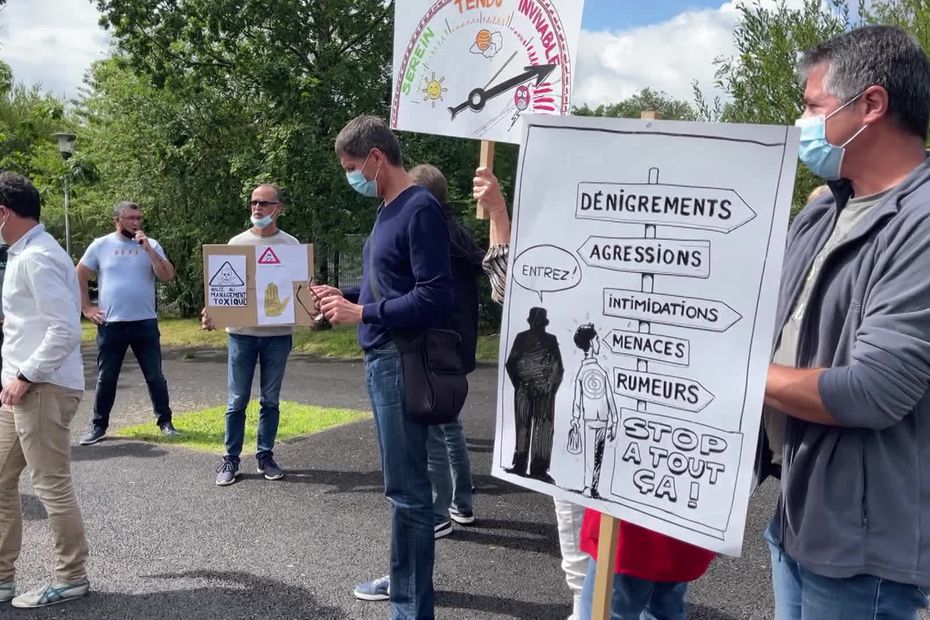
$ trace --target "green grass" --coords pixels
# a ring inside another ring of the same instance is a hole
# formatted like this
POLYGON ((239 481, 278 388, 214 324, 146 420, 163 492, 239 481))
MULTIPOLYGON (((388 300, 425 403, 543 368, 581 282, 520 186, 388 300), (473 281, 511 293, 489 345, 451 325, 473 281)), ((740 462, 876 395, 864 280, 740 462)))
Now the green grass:
MULTIPOLYGON (((222 454, 224 450, 225 406, 218 406, 187 413, 175 415, 172 420, 176 428, 183 433, 181 437, 167 439, 150 423, 120 429, 115 432, 116 436, 164 444, 181 446, 195 450, 222 454)), ((371 413, 355 410, 324 408, 299 404, 291 401, 282 401, 280 405, 281 414, 277 440, 279 441, 307 435, 368 417, 371 413)), ((255 445, 259 405, 256 401, 247 408, 246 434, 244 444, 246 450, 255 445)))
MULTIPOLYGON (((303 327, 297 327, 294 339, 294 352, 335 359, 359 359, 363 356, 357 344, 356 328, 343 326, 328 330, 316 331, 303 327)), ((224 330, 205 332, 200 327, 200 321, 196 319, 159 319, 162 345, 172 347, 188 347, 225 348, 228 341, 224 330)), ((480 361, 496 362, 498 350, 498 335, 480 335, 476 354, 480 361)), ((83 341, 92 342, 96 339, 96 326, 84 320, 83 325, 83 341)))

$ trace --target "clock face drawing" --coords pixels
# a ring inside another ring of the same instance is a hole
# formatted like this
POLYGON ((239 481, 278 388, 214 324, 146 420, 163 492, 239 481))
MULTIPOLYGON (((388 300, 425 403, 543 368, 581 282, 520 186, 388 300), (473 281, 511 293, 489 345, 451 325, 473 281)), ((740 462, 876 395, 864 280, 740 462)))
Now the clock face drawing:
POLYGON ((579 0, 397 0, 395 17, 394 76, 391 111, 391 126, 396 129, 519 144, 524 114, 545 114, 566 115, 570 113, 572 81, 583 3, 579 0))

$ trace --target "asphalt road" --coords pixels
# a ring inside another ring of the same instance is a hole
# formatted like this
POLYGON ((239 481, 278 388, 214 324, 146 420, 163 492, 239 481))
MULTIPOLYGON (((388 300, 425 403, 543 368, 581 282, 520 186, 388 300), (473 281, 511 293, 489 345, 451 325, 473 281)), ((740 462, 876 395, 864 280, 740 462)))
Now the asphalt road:
MULTIPOLYGON (((288 475, 284 481, 268 482, 255 475, 252 458, 243 458, 244 480, 230 488, 217 488, 213 482, 218 456, 112 438, 93 447, 74 447, 74 472, 92 551, 89 571, 93 592, 81 601, 46 610, 0 611, 2 618, 136 619, 149 618, 281 618, 360 619, 389 617, 387 604, 357 602, 350 593, 357 582, 386 574, 389 525, 387 500, 383 496, 372 421, 367 420, 279 445, 277 454, 288 475)), ((439 618, 566 618, 570 597, 561 572, 554 515, 550 498, 529 492, 490 477, 495 369, 483 366, 472 376, 469 402, 463 417, 476 476, 476 524, 438 542, 435 579, 439 618)), ((692 619, 772 618, 768 555, 760 537, 774 501, 775 487, 767 484, 753 498, 742 559, 720 558, 688 594, 692 619)), ((368 409, 361 364, 295 359, 289 366, 283 397, 313 404, 368 409)), ((167 353, 165 367, 176 412, 225 402, 225 356, 224 352, 167 353)), ((46 576, 52 562, 45 512, 23 480, 26 531, 17 580, 25 587, 46 576)), ((130 358, 123 373, 112 425, 116 426, 153 419, 142 375, 130 358)), ((93 393, 93 351, 87 348, 88 388, 74 430, 75 438, 88 427, 93 393)))

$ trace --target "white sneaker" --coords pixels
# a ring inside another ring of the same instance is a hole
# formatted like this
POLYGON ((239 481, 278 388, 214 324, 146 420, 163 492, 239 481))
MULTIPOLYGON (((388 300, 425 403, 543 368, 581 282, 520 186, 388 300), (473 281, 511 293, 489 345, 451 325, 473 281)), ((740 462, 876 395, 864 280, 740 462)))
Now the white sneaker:
POLYGON ((48 606, 66 602, 85 596, 89 590, 89 581, 85 579, 80 582, 72 584, 58 584, 50 580, 31 590, 12 599, 12 606, 19 608, 35 608, 48 606))
POLYGON ((15 595, 15 588, 16 590, 15 581, 10 580, 12 581, 0 582, 0 603, 7 602, 13 599, 15 595))
POLYGON ((434 526, 434 539, 439 539, 451 535, 453 532, 453 526, 451 521, 446 521, 441 523, 434 526))

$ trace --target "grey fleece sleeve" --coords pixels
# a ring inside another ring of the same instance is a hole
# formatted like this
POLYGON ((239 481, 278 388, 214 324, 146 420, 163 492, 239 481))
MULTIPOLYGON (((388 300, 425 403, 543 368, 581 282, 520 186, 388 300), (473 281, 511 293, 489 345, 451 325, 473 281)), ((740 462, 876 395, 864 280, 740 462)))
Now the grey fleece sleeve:
POLYGON ((924 225, 917 228, 920 234, 912 234, 904 247, 888 260, 888 266, 869 291, 866 303, 862 308, 863 318, 856 334, 849 365, 826 370, 819 377, 819 392, 826 409, 844 427, 883 429, 892 426, 911 413, 930 387, 930 279, 926 276, 930 270, 930 248, 926 234, 928 227, 924 225))

